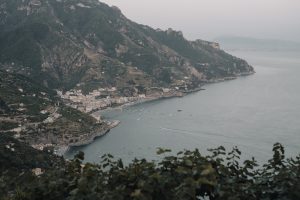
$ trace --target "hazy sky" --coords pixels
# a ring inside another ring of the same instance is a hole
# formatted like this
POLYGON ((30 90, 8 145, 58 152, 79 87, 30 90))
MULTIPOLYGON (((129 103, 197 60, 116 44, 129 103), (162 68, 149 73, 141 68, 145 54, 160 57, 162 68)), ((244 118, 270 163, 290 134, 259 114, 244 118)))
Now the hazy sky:
POLYGON ((177 30, 181 30, 187 38, 192 39, 201 38, 211 40, 216 37, 226 35, 246 36, 262 38, 282 39, 289 40, 295 40, 300 41, 300 0, 101 0, 102 2, 119 7, 128 18, 139 23, 149 25, 155 28, 159 28, 166 29, 171 27, 177 30))

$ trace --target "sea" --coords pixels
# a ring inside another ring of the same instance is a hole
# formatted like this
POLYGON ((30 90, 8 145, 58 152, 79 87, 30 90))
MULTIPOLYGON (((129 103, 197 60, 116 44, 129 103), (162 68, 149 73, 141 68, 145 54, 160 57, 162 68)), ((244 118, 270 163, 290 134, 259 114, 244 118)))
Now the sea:
POLYGON ((259 162, 263 163, 272 157, 272 150, 273 144, 279 142, 285 147, 286 157, 294 157, 300 154, 300 51, 279 51, 231 50, 230 54, 244 59, 255 68, 256 73, 253 75, 240 77, 234 80, 204 85, 204 90, 190 94, 181 98, 164 99, 138 104, 120 109, 110 109, 100 113, 109 120, 120 120, 121 124, 103 137, 97 139, 91 144, 80 147, 72 148, 65 154, 65 158, 71 158, 79 151, 83 151, 85 155, 85 161, 96 163, 100 162, 102 154, 110 153, 117 159, 121 158, 127 163, 136 158, 144 158, 157 161, 162 157, 155 154, 158 148, 172 149, 173 154, 185 149, 190 150, 199 149, 203 155, 209 154, 208 149, 224 146, 228 151, 237 146, 242 152, 242 159, 250 159, 254 157, 259 162))

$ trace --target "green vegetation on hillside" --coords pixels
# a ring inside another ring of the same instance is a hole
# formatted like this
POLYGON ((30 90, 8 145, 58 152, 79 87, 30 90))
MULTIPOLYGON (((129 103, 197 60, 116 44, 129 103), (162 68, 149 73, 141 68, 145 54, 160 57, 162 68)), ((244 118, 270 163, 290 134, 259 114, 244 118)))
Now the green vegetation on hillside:
POLYGON ((10 133, 5 134, 1 133, 0 136, 0 199, 6 199, 5 196, 11 192, 9 191, 16 192, 18 186, 26 184, 30 184, 35 178, 30 170, 37 168, 48 169, 53 169, 57 166, 62 166, 65 161, 60 157, 53 155, 52 152, 45 149, 45 151, 41 151, 34 149, 26 144, 20 142, 12 137, 11 137, 10 133))
POLYGON ((117 86, 121 83, 126 87, 134 87, 127 83, 134 76, 127 70, 131 67, 139 69, 139 78, 144 79, 148 76, 147 81, 141 82, 143 87, 168 87, 178 84, 199 86, 199 83, 226 77, 235 77, 242 73, 252 73, 253 69, 247 62, 232 56, 217 48, 194 41, 189 41, 179 32, 170 29, 166 31, 154 30, 153 28, 135 23, 125 17, 118 8, 109 6, 96 0, 72 0, 66 1, 44 0, 4 0, 0 8, 2 20, 0 24, 0 64, 16 73, 20 73, 39 82, 48 88, 69 90, 79 85, 90 84, 94 86, 84 88, 89 89, 104 87, 117 86))
POLYGON ((0 70, 0 134, 11 131, 20 133, 19 139, 30 144, 40 144, 66 145, 74 141, 78 141, 80 137, 100 131, 106 128, 106 123, 97 123, 97 120, 91 116, 87 114, 65 105, 60 98, 56 96, 56 92, 41 85, 37 82, 30 79, 25 76, 0 70), (11 130, 16 128, 21 129, 17 131, 11 130))

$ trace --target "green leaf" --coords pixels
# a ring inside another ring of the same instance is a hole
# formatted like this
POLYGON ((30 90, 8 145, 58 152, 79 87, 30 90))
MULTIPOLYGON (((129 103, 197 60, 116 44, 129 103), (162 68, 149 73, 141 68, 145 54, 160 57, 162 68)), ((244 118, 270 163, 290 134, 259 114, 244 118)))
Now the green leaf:
POLYGON ((187 159, 185 159, 184 162, 185 165, 189 167, 192 167, 193 166, 193 162, 191 160, 187 159))

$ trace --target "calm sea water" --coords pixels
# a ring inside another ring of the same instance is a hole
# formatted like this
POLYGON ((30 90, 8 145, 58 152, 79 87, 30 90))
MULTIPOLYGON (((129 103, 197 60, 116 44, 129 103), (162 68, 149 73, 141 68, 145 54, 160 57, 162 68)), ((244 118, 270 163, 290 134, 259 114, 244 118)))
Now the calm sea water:
POLYGON ((286 147, 287 156, 294 156, 300 154, 300 52, 249 52, 236 51, 229 53, 245 59, 254 66, 257 73, 251 76, 243 77, 230 81, 203 86, 206 90, 191 94, 185 97, 154 101, 137 105, 122 110, 116 110, 102 113, 107 119, 118 119, 122 123, 116 128, 112 129, 110 133, 91 144, 83 147, 71 149, 65 156, 70 158, 79 150, 85 152, 87 162, 99 162, 101 154, 108 153, 129 162, 136 157, 140 158, 157 159, 155 153, 157 147, 171 148, 175 152, 185 149, 193 149, 197 148, 206 153, 206 149, 222 145, 229 149, 237 145, 242 151, 245 159, 254 156, 260 161, 268 160, 272 154, 272 145, 278 141, 286 147))

